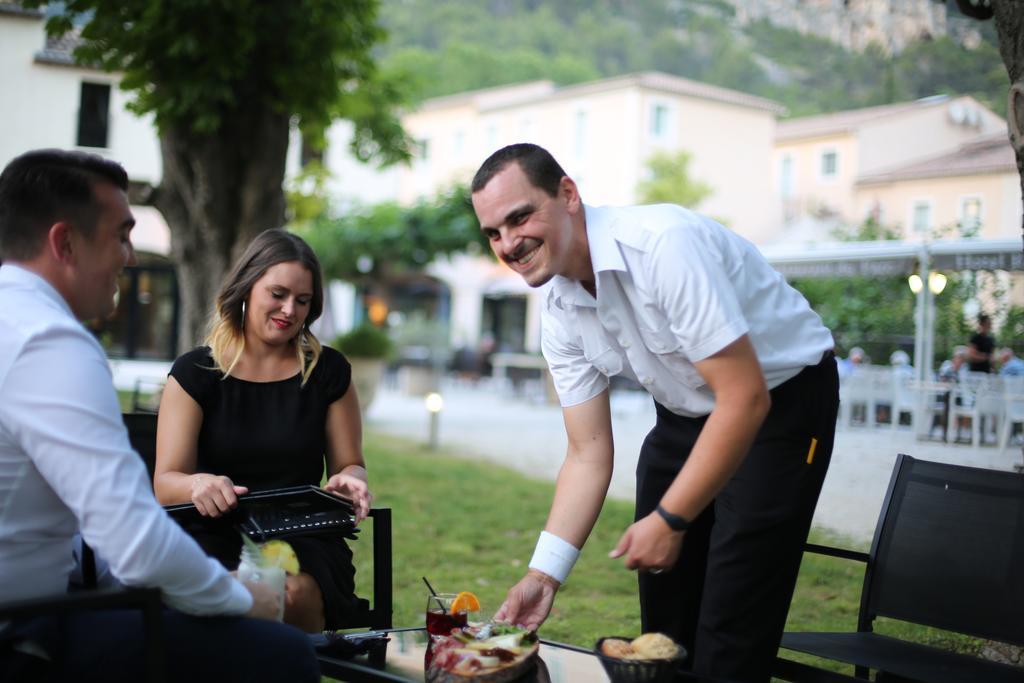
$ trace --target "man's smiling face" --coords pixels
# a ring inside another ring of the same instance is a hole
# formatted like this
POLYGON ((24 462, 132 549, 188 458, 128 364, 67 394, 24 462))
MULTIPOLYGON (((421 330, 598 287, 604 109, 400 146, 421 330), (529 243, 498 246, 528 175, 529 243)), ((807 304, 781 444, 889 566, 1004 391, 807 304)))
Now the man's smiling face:
POLYGON ((472 202, 483 232, 496 256, 513 270, 522 276, 529 286, 538 287, 546 283, 555 275, 567 275, 571 262, 572 233, 573 229, 572 216, 580 207, 574 184, 567 178, 563 178, 557 195, 553 197, 531 183, 517 162, 512 162, 492 177, 485 187, 472 195, 472 202))

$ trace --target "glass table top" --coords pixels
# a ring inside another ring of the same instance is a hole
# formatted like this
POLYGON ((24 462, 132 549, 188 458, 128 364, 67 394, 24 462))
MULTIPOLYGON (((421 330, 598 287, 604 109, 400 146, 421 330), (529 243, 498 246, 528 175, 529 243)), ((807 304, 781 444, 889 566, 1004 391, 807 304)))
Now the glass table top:
MULTIPOLYGON (((367 657, 363 656, 348 660, 335 659, 321 655, 320 659, 323 675, 351 681, 410 681, 416 683, 425 682, 424 663, 426 650, 427 634, 423 628, 414 628, 379 632, 389 638, 385 649, 383 667, 375 666, 367 657)), ((541 640, 537 669, 521 678, 522 683, 570 683, 584 681, 598 683, 604 683, 610 681, 599 659, 588 650, 568 645, 541 640)))

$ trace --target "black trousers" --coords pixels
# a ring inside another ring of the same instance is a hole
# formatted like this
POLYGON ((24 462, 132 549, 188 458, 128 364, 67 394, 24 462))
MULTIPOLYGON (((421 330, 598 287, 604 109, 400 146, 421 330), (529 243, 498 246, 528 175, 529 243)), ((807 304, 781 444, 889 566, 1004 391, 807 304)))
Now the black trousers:
MULTIPOLYGON (((832 453, 838 405, 838 376, 831 352, 816 366, 811 366, 771 391, 771 409, 740 469, 687 531, 677 565, 661 574, 638 573, 643 632, 658 631, 669 634, 689 650, 688 666, 696 673, 736 681, 767 681, 784 627, 812 517, 832 453)), ((652 512, 684 464, 707 419, 679 417, 656 403, 657 422, 642 446, 637 468, 636 519, 652 512)))

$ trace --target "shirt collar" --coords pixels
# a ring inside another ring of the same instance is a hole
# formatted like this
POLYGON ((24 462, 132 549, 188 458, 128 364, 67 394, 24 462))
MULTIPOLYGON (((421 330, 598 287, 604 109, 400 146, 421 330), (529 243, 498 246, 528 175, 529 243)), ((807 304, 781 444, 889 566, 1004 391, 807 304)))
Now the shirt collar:
POLYGON ((70 316, 75 319, 74 314, 66 300, 60 294, 46 279, 34 272, 21 266, 8 262, 0 266, 0 285, 9 283, 14 285, 37 290, 47 298, 51 300, 70 316))
MULTIPOLYGON (((592 266, 596 279, 602 272, 615 271, 626 272, 625 262, 613 232, 615 221, 614 212, 606 207, 592 207, 584 204, 586 233, 592 266)), ((576 281, 557 275, 552 279, 552 284, 549 294, 549 303, 560 307, 564 304, 580 306, 596 307, 596 300, 576 281)))
POLYGON ((619 247, 614 235, 615 215, 613 211, 606 207, 593 207, 584 205, 588 243, 592 265, 595 275, 607 271, 626 271, 626 265, 619 247))

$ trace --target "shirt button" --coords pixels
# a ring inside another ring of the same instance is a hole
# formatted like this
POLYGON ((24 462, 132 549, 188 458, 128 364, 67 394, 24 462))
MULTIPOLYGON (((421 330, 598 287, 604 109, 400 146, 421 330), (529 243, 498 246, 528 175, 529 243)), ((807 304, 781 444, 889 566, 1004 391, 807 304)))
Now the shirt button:
POLYGON ((628 349, 630 346, 630 342, 627 340, 620 340, 620 344, 623 349, 628 349))
POLYGON ((641 383, 645 386, 650 386, 653 382, 653 378, 648 376, 641 378, 641 383))
POLYGON ((604 366, 598 366, 598 369, 601 373, 606 374, 607 374, 607 368, 604 366))

